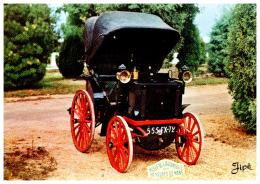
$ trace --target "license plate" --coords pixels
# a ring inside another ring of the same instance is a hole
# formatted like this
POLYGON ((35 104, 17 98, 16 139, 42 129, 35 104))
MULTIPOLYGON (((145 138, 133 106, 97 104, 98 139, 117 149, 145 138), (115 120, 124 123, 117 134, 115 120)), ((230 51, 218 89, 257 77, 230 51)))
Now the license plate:
POLYGON ((175 131, 176 127, 171 125, 168 125, 164 126, 148 126, 147 129, 146 128, 148 134, 151 135, 160 135, 164 134, 175 133, 175 131))

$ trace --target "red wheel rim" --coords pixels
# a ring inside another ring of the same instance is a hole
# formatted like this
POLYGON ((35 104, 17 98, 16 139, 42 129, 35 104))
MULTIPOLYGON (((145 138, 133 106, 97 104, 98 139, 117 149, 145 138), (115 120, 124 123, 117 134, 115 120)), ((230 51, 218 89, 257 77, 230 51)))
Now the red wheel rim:
POLYGON ((113 168, 117 170, 119 172, 126 172, 126 171, 129 167, 132 161, 133 153, 133 144, 131 134, 127 124, 123 118, 119 116, 114 116, 109 122, 107 130, 106 139, 107 155, 108 153, 109 160, 113 168))
POLYGON ((203 143, 203 131, 201 125, 199 121, 193 114, 189 113, 185 113, 183 118, 185 119, 185 123, 181 124, 177 130, 176 131, 176 139, 175 137, 176 148, 179 158, 184 162, 189 165, 192 165, 196 163, 200 155, 203 143))
POLYGON ((74 145, 75 145, 76 149, 80 151, 81 152, 86 152, 89 148, 92 142, 94 134, 95 124, 95 118, 93 104, 89 94, 84 90, 78 90, 75 95, 72 102, 70 119, 71 129, 71 133, 74 145))

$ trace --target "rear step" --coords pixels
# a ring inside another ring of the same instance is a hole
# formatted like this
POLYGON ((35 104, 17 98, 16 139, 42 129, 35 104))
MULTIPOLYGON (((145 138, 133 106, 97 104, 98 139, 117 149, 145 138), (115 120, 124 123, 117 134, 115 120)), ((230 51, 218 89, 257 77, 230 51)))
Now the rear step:
POLYGON ((71 115, 71 108, 70 108, 66 110, 70 113, 68 114, 71 115))

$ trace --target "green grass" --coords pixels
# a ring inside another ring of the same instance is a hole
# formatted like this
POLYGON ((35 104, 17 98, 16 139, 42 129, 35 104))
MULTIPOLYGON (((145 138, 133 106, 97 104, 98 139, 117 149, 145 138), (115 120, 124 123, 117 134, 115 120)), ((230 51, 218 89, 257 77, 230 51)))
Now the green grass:
MULTIPOLYGON (((59 71, 48 71, 45 76, 43 80, 37 85, 28 89, 22 89, 18 90, 6 91, 4 93, 4 97, 24 97, 42 95, 64 94, 74 94, 76 90, 81 89, 85 89, 85 81, 83 80, 78 80, 76 81, 72 79, 67 79, 63 78, 59 71)), ((213 85, 227 83, 228 79, 227 78, 205 77, 200 77, 193 79, 193 81, 186 86, 205 85, 213 85)))
POLYGON ((76 90, 85 88, 85 81, 83 80, 79 80, 75 81, 72 79, 67 79, 63 78, 61 74, 57 71, 52 71, 50 72, 48 71, 45 76, 43 80, 37 85, 28 89, 22 89, 9 91, 5 91, 4 93, 4 97, 24 97, 42 95, 64 94, 71 94, 75 93, 76 90))
POLYGON ((226 84, 228 83, 228 79, 223 77, 200 77, 193 79, 191 83, 187 84, 187 86, 205 85, 213 85, 222 84, 226 84))

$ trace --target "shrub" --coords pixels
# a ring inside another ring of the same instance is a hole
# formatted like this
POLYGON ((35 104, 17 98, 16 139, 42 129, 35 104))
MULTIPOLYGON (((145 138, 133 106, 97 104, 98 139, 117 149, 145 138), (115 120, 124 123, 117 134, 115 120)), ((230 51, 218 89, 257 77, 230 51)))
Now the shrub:
POLYGON ((228 75, 230 75, 229 88, 234 100, 232 107, 233 112, 236 118, 246 127, 248 131, 252 132, 256 132, 256 4, 240 4, 235 6, 231 20, 230 31, 228 35, 227 50, 227 56, 226 58, 228 75))
POLYGON ((71 33, 66 36, 60 50, 59 56, 57 60, 57 65, 61 74, 66 78, 70 78, 77 77, 81 74, 82 74, 83 68, 84 66, 82 61, 84 54, 84 44, 80 35, 79 34, 71 33))
POLYGON ((28 4, 5 4, 4 7, 4 88, 9 89, 32 86, 41 80, 45 74, 45 70, 48 58, 51 52, 56 45, 57 41, 57 35, 53 31, 53 24, 54 20, 50 16, 50 10, 47 5, 39 4, 30 5, 28 4))

